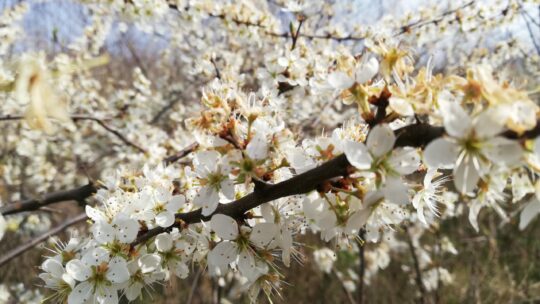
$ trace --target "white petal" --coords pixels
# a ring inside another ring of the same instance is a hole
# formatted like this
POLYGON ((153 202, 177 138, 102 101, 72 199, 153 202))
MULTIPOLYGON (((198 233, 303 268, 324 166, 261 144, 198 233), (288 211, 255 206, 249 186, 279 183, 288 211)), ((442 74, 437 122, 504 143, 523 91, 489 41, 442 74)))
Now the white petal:
POLYGON ((250 141, 246 148, 246 152, 249 157, 250 158, 256 160, 264 159, 267 157, 268 151, 268 146, 266 137, 260 132, 255 134, 255 135, 250 141))
POLYGON ((282 250, 282 260, 284 264, 286 267, 290 267, 290 259, 291 251, 293 244, 292 234, 290 230, 286 228, 282 228, 281 232, 280 245, 280 246, 282 250))
POLYGON ((142 273, 147 273, 155 271, 159 266, 161 262, 161 256, 157 254, 147 254, 143 256, 138 260, 138 264, 140 268, 142 273))
POLYGON ((458 102, 450 101, 441 98, 438 102, 443 117, 443 121, 446 132, 450 135, 457 138, 463 138, 469 135, 472 125, 471 119, 458 102))
POLYGON ((503 117, 499 114, 499 110, 489 108, 478 115, 473 122, 475 134, 479 139, 492 137, 498 134, 503 130, 505 121, 503 117))
POLYGON ((103 286, 103 287, 97 290, 96 291, 96 299, 99 304, 118 304, 118 298, 117 289, 114 287, 109 287, 103 286))
POLYGON ((438 168, 447 169, 453 168, 459 153, 459 148, 457 144, 445 138, 438 138, 427 145, 424 152, 424 161, 427 166, 434 169, 438 168))
POLYGON ((2 214, 0 214, 0 239, 1 241, 3 237, 5 233, 5 232, 7 229, 7 223, 4 218, 2 214))
POLYGON ((115 235, 115 231, 112 225, 106 222, 96 222, 92 227, 92 231, 95 239, 101 244, 107 243, 111 243, 114 239, 115 235))
POLYGON ((80 260, 77 259, 69 261, 66 265, 66 272, 75 279, 79 281, 85 281, 89 279, 92 273, 91 269, 80 260))
POLYGON ((353 79, 347 75, 347 74, 340 71, 338 71, 331 73, 328 77, 328 83, 334 88, 340 90, 344 90, 350 88, 354 83, 354 79, 353 79))
POLYGON ((414 115, 414 111, 413 107, 410 102, 402 98, 394 97, 390 97, 389 101, 389 105, 392 110, 397 113, 403 116, 410 116, 414 115))
POLYGON ((214 187, 204 186, 199 191, 193 201, 194 205, 203 207, 203 215, 207 216, 214 212, 218 205, 219 201, 219 194, 214 187))
POLYGON ((169 201, 170 200, 172 195, 168 189, 163 187, 159 187, 161 188, 157 188, 154 193, 155 198, 158 203, 163 204, 169 201))
POLYGON ((235 188, 233 180, 227 179, 220 183, 221 191, 225 196, 227 199, 232 200, 235 198, 235 188))
POLYGON ((141 291, 143 287, 143 284, 139 282, 134 282, 127 288, 125 290, 125 294, 126 298, 130 301, 134 301, 135 300, 141 295, 141 291))
POLYGON ((483 206, 483 204, 479 202, 476 201, 471 204, 468 217, 469 221, 477 233, 478 231, 479 233, 479 228, 477 220, 478 215, 483 206))
POLYGON ((394 145, 396 138, 391 128, 386 124, 380 124, 373 127, 369 133, 367 140, 367 147, 371 153, 374 157, 378 157, 382 156, 391 151, 394 145))
POLYGON ((156 215, 155 220, 157 225, 161 227, 165 228, 169 227, 173 225, 175 221, 175 216, 173 212, 167 211, 163 211, 156 215))
POLYGON ((521 146, 518 142, 501 137, 496 137, 491 139, 485 143, 486 147, 482 149, 482 152, 493 162, 499 165, 512 165, 517 164, 520 160, 523 154, 523 150, 521 146))
POLYGON ((540 212, 540 202, 536 199, 532 199, 522 211, 520 215, 520 219, 519 228, 520 230, 524 230, 529 224, 540 212))
POLYGON ((223 241, 216 245, 208 255, 208 263, 209 271, 211 275, 220 275, 225 273, 227 269, 229 264, 234 261, 237 257, 237 251, 238 249, 236 243, 227 241, 223 241))
POLYGON ((88 205, 85 206, 85 211, 88 217, 94 221, 95 222, 107 222, 108 220, 107 218, 102 211, 99 210, 88 205))
POLYGON ((52 258, 48 258, 42 263, 41 268, 45 271, 49 273, 56 278, 61 278, 64 273, 64 268, 62 264, 58 261, 52 258))
POLYGON ((240 253, 238 261, 238 268, 240 272, 244 277, 248 278, 249 281, 253 281, 254 278, 258 276, 258 273, 253 256, 246 251, 245 250, 240 253))
POLYGON ((379 69, 379 63, 376 58, 372 57, 369 60, 356 69, 355 74, 356 82, 363 84, 369 81, 370 80, 378 73, 379 69))
POLYGON ((512 174, 511 178, 512 200, 514 203, 521 200, 527 194, 535 192, 535 190, 527 174, 523 172, 516 172, 512 174))
POLYGON ((368 151, 367 147, 363 143, 352 141, 346 141, 344 148, 344 152, 348 160, 352 165, 358 169, 362 170, 366 170, 370 168, 372 163, 372 158, 368 151))
POLYGON ((261 214, 265 220, 265 221, 270 222, 272 222, 274 219, 275 218, 274 211, 271 204, 269 203, 265 203, 260 206, 261 212, 261 214))
POLYGON ((383 191, 385 198, 392 203, 400 205, 407 204, 409 201, 408 191, 408 187, 404 184, 401 178, 388 178, 385 183, 383 191))
POLYGON ((109 268, 106 274, 107 279, 112 282, 115 283, 123 283, 129 280, 130 276, 126 261, 122 258, 118 257, 114 257, 110 262, 109 264, 109 268))
POLYGON ((85 304, 91 297, 93 295, 92 290, 92 284, 88 282, 83 282, 75 286, 75 287, 71 292, 68 297, 68 304, 85 304))
POLYGON ((173 270, 176 276, 182 279, 184 279, 188 277, 189 273, 189 269, 186 264, 178 261, 175 263, 174 264, 174 268, 173 270))
POLYGON ((96 266, 108 261, 109 257, 109 252, 105 249, 101 247, 97 247, 97 248, 92 249, 83 255, 82 259, 81 260, 85 265, 90 266, 96 266))
POLYGON ((266 248, 270 243, 274 241, 276 236, 279 231, 279 229, 277 225, 273 223, 259 223, 254 226, 251 232, 249 240, 258 247, 262 248, 266 248))
POLYGON ((157 250, 161 252, 166 252, 172 249, 173 244, 173 240, 171 235, 168 233, 163 233, 159 235, 155 238, 155 242, 157 250))
POLYGON ((371 214, 371 208, 366 208, 358 211, 353 214, 347 221, 347 223, 345 229, 345 233, 350 236, 357 236, 360 230, 366 223, 368 219, 371 214))
POLYGON ((233 218, 223 214, 216 214, 211 217, 210 226, 215 233, 222 239, 227 240, 235 240, 238 236, 238 224, 233 218))
POLYGON ((166 205, 166 209, 174 213, 178 212, 178 211, 185 203, 185 199, 184 195, 174 195, 171 199, 166 205))
POLYGON ((139 225, 138 221, 127 217, 123 218, 118 216, 113 222, 114 225, 116 225, 116 237, 120 242, 128 244, 132 242, 136 239, 139 229, 139 225))
POLYGON ((219 152, 215 151, 202 151, 197 153, 194 157, 194 168, 196 173, 198 177, 202 178, 206 177, 209 172, 214 172, 218 164, 219 164, 220 156, 219 152))
POLYGON ((469 193, 473 191, 476 187, 480 177, 479 173, 473 164, 470 156, 466 156, 453 170, 454 183, 458 191, 462 193, 469 193))
POLYGON ((405 175, 410 174, 416 171, 420 165, 420 157, 417 150, 415 148, 408 147, 404 148, 397 149, 392 152, 391 157, 387 160, 392 169, 397 172, 401 175, 405 175))

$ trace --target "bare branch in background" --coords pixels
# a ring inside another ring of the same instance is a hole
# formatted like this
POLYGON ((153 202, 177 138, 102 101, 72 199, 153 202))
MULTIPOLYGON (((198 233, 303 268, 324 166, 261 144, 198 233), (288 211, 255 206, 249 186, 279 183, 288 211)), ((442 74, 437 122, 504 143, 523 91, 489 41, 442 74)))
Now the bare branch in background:
POLYGON ((81 213, 73 218, 67 220, 59 225, 35 238, 30 241, 19 246, 0 257, 0 267, 4 265, 21 254, 28 250, 45 241, 50 237, 59 233, 63 231, 67 228, 83 221, 87 218, 85 213, 81 213))
POLYGON ((61 191, 53 192, 45 195, 41 198, 28 199, 21 202, 8 203, 0 208, 0 213, 3 215, 7 215, 36 210, 48 205, 65 201, 73 201, 82 202, 97 191, 97 188, 94 184, 90 183, 89 184, 73 189, 61 191))
MULTIPOLYGON (((125 144, 134 148, 142 153, 147 154, 147 151, 138 145, 126 138, 123 134, 107 125, 105 121, 111 119, 101 119, 93 116, 81 115, 76 114, 69 117, 75 121, 84 120, 88 120, 93 121, 99 124, 103 128, 121 140, 125 144)), ((4 121, 21 120, 26 117, 19 115, 8 115, 0 117, 0 121, 4 121)))

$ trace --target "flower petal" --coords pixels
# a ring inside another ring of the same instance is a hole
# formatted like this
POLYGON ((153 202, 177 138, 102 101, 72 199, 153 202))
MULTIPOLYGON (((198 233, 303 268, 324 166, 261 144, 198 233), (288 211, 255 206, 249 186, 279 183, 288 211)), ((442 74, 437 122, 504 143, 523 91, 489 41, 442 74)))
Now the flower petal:
POLYGON ((212 216, 210 222, 210 226, 215 233, 222 239, 227 240, 235 240, 238 236, 238 225, 236 221, 232 217, 222 214, 216 214, 212 216))
POLYGON ((426 165, 430 168, 436 168, 449 169, 454 167, 457 158, 459 153, 459 146, 455 143, 445 138, 438 138, 427 145, 424 152, 424 161, 426 165))
POLYGON ((475 189, 480 178, 479 173, 473 164, 470 156, 465 156, 463 160, 454 168, 453 173, 454 179, 454 183, 458 191, 465 194, 471 192, 475 189))
POLYGON ((345 73, 340 71, 338 71, 331 73, 328 77, 328 83, 334 88, 338 90, 345 90, 349 88, 354 84, 354 80, 345 73))
POLYGON ((155 220, 157 225, 161 227, 165 228, 169 227, 174 224, 175 220, 175 216, 173 212, 167 211, 163 211, 156 215, 155 220))
POLYGON ((540 212, 540 202, 536 199, 532 199, 521 212, 520 217, 519 229, 524 230, 529 224, 540 212))
POLYGON ((521 146, 518 142, 508 139, 501 137, 495 137, 486 142, 486 147, 481 150, 489 160, 496 164, 511 165, 517 164, 520 160, 523 154, 523 150, 521 146))
POLYGON ((259 248, 267 248, 275 239, 279 231, 279 229, 277 225, 273 223, 257 223, 253 228, 249 240, 259 248))
POLYGON ((388 124, 380 124, 373 127, 369 133, 366 144, 369 150, 374 157, 378 157, 382 156, 391 151, 395 143, 396 139, 393 131, 388 124))
POLYGON ((89 279, 92 273, 91 269, 80 260, 77 259, 69 261, 66 265, 66 272, 70 275, 75 279, 79 281, 85 281, 89 279))
POLYGON ((379 69, 379 63, 376 58, 372 57, 368 60, 369 61, 363 63, 356 69, 355 74, 355 78, 357 83, 363 84, 369 81, 370 80, 378 73, 379 69))
POLYGON ((420 165, 420 157, 416 148, 406 147, 394 150, 388 160, 388 164, 392 167, 392 169, 402 175, 410 174, 416 171, 420 165))
POLYGON ((469 116, 461 106, 458 102, 454 101, 445 100, 442 96, 438 102, 443 119, 444 126, 447 133, 453 137, 459 138, 463 138, 467 136, 472 128, 472 124, 471 120, 469 116))
POLYGON ((362 170, 366 170, 370 168, 372 163, 372 158, 367 148, 363 143, 352 141, 346 141, 344 148, 344 152, 348 160, 352 165, 358 169, 362 170))

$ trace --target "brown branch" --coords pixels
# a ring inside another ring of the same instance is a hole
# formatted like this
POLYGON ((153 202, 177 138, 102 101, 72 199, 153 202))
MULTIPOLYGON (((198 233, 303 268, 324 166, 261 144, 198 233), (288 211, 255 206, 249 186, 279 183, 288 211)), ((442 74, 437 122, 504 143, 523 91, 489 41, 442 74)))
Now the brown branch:
POLYGON ((220 80, 222 79, 220 71, 214 58, 211 58, 210 61, 212 64, 214 68, 216 76, 216 78, 220 80))
POLYGON ((5 215, 36 210, 48 205, 65 201, 72 201, 83 202, 87 198, 97 191, 97 187, 94 184, 90 183, 89 184, 73 189, 61 191, 53 192, 45 195, 41 198, 37 198, 25 200, 24 201, 11 203, 0 207, 0 214, 5 215))
POLYGON ((199 144, 195 142, 194 142, 182 150, 177 153, 166 158, 162 161, 167 165, 173 163, 186 156, 198 148, 199 144))
POLYGON ((4 265, 11 260, 26 251, 46 240, 50 237, 57 234, 61 232, 67 228, 85 220, 87 218, 85 213, 82 213, 77 216, 73 218, 69 219, 61 224, 35 238, 30 241, 19 246, 0 257, 0 267, 4 265))
MULTIPOLYGON (((297 18, 299 23, 298 22, 298 27, 294 34, 291 30, 292 41, 291 50, 291 51, 295 49, 300 33, 301 28, 305 20, 305 16, 301 15, 300 14, 297 18)), ((291 28, 292 30, 292 27, 291 28)))
MULTIPOLYGON (((260 187, 251 193, 233 202, 226 204, 219 204, 217 208, 212 215, 207 216, 203 216, 200 209, 185 213, 176 214, 177 223, 175 226, 179 227, 183 224, 191 224, 209 220, 213 214, 224 214, 236 218, 242 218, 246 212, 265 203, 281 198, 294 195, 304 194, 316 189, 323 182, 334 178, 347 175, 351 165, 344 154, 342 154, 315 168, 295 176, 292 178, 277 184, 266 184, 265 187, 260 187)), ((396 147, 405 146, 410 146, 421 147, 428 143, 434 139, 443 135, 444 131, 443 127, 436 127, 426 124, 414 124, 399 129, 395 131, 397 138, 396 147)), ((136 245, 144 242, 159 234, 170 230, 172 227, 166 228, 158 227, 141 234, 133 244, 136 245)))
MULTIPOLYGON (((224 214, 236 218, 242 218, 246 212, 265 203, 281 198, 294 195, 304 194, 316 189, 324 182, 331 179, 347 175, 351 166, 345 155, 341 154, 333 159, 328 161, 313 169, 309 170, 290 179, 276 184, 267 184, 263 187, 258 187, 251 193, 237 200, 227 204, 219 204, 216 210, 210 216, 203 216, 200 209, 185 213, 181 213, 176 215, 177 222, 174 226, 181 228, 182 224, 192 224, 210 220, 213 214, 224 214)), ((444 128, 423 123, 417 123, 400 128, 394 131, 396 138, 395 147, 423 147, 435 139, 444 135, 444 128)), ((174 227, 167 228, 157 227, 143 233, 138 237, 132 245, 136 245, 144 242, 159 234, 170 230, 174 227)), ((513 132, 506 132, 501 135, 510 138, 531 138, 540 135, 540 122, 534 129, 519 136, 513 132)))

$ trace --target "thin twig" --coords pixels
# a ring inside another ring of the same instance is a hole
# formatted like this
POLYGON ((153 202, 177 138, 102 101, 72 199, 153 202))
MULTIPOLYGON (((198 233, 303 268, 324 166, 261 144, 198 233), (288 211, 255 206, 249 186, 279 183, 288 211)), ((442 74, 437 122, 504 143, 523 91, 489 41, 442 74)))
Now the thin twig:
POLYGON ((188 297, 186 304, 191 304, 195 291, 197 288, 199 281, 200 278, 204 268, 200 267, 199 268, 195 275, 188 297))
MULTIPOLYGON (((538 55, 540 55, 540 45, 537 43, 536 38, 534 35, 529 19, 527 19, 527 15, 523 14, 522 15, 522 16, 525 21, 529 36, 535 48, 538 55)), ((532 20, 534 21, 535 20, 531 18, 531 20, 532 20)))
POLYGON ((292 40, 291 51, 295 49, 299 36, 301 28, 305 20, 305 18, 303 15, 299 15, 298 17, 298 21, 299 21, 298 27, 294 33, 291 32, 292 40))
POLYGON ((215 71, 216 77, 216 78, 221 80, 221 74, 219 68, 218 69, 217 64, 214 58, 211 58, 210 61, 213 65, 215 71))
POLYGON ((417 285, 418 289, 420 293, 420 303, 425 304, 423 303, 427 303, 426 300, 426 289, 424 285, 422 276, 422 272, 420 268, 419 262, 411 236, 407 228, 405 228, 406 237, 406 241, 408 245, 411 256, 412 256, 415 274, 415 281, 417 285))
MULTIPOLYGON (((101 119, 96 117, 83 115, 73 115, 69 116, 75 121, 82 120, 88 120, 93 121, 97 123, 106 130, 114 135, 127 145, 132 147, 142 153, 146 154, 148 152, 138 145, 134 143, 129 140, 122 134, 118 131, 112 128, 105 123, 105 120, 111 120, 109 119, 101 119)), ((0 117, 0 121, 22 120, 25 116, 17 115, 8 115, 0 117)))
MULTIPOLYGON (((362 244, 360 244, 359 251, 359 257, 360 263, 359 272, 358 277, 359 275, 358 297, 358 304, 363 304, 364 302, 364 288, 365 266, 365 242, 362 244)), ((360 231, 359 236, 362 241, 364 241, 365 235, 365 230, 363 227, 360 231)))
POLYGON ((68 220, 48 231, 33 239, 29 242, 23 244, 10 251, 1 257, 0 258, 0 267, 4 265, 11 260, 26 251, 30 249, 48 239, 48 238, 61 232, 67 228, 85 220, 87 218, 85 213, 81 213, 75 217, 68 220))
MULTIPOLYGON (((394 34, 394 36, 398 36, 411 31, 413 29, 420 28, 430 24, 436 24, 441 21, 446 17, 474 4, 476 0, 473 0, 460 6, 454 9, 446 11, 439 16, 435 18, 427 20, 420 20, 413 22, 410 23, 401 27, 401 28, 398 32, 394 34)), ((456 15, 456 19, 458 18, 456 15)))
POLYGON ((138 145, 132 142, 128 139, 122 134, 118 131, 114 129, 113 129, 107 125, 101 120, 97 119, 93 120, 96 122, 105 129, 114 135, 127 145, 132 147, 144 154, 147 154, 147 151, 138 145))
POLYGON ((170 101, 163 107, 158 112, 152 119, 150 122, 152 124, 156 124, 166 112, 173 108, 180 100, 179 96, 176 95, 182 92, 178 90, 174 90, 169 93, 169 95, 170 101))
POLYGON ((198 148, 199 144, 195 142, 194 142, 182 150, 175 154, 164 159, 163 162, 168 165, 169 164, 173 163, 186 156, 198 148))

